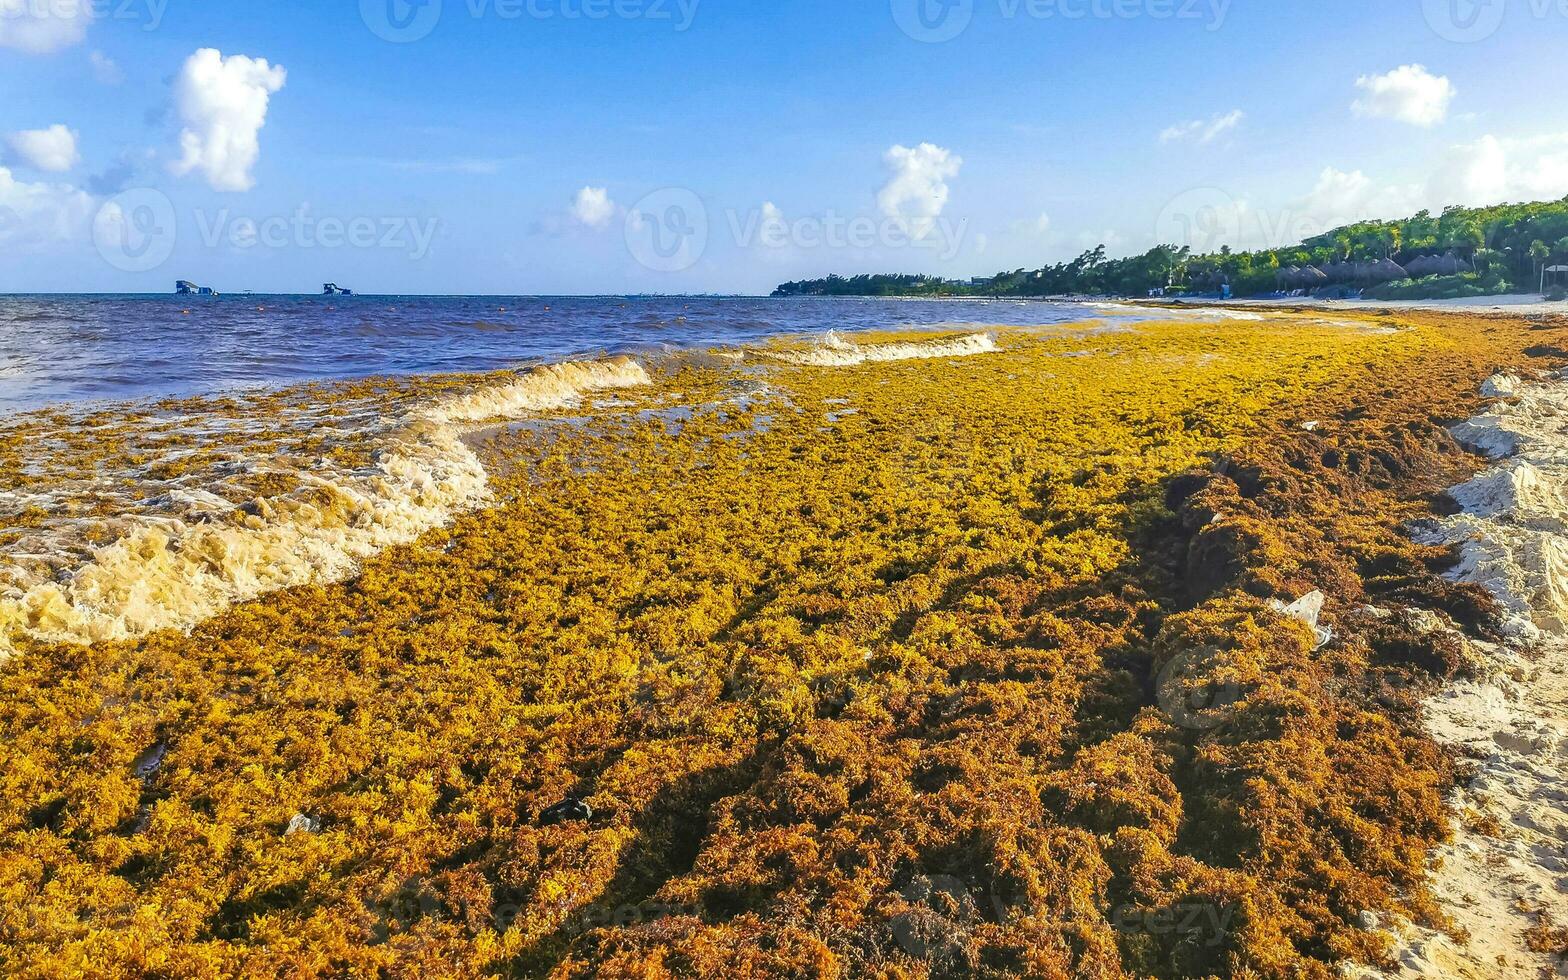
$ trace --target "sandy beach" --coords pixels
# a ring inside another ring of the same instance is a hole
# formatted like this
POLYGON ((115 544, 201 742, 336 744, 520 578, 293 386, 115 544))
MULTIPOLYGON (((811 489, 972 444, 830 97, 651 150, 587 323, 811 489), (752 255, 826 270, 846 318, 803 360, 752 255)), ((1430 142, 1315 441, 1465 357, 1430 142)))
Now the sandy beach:
MULTIPOLYGON (((0 893, 6 970, 41 974, 89 963, 102 972, 615 976, 694 971, 765 976, 946 975, 994 962, 1036 976, 1301 975, 1516 976, 1552 968, 1561 917, 1562 708, 1558 555, 1560 321, 1428 313, 1199 315, 1198 311, 1026 327, 787 338, 712 351, 346 388, 311 389, 310 402, 339 409, 336 442, 299 444, 287 421, 307 405, 284 390, 244 409, 274 445, 338 460, 237 480, 213 463, 213 494, 151 500, 125 525, 102 495, 75 525, 38 524, 39 533, 101 527, 64 572, 14 559, 5 609, 10 656, 0 668, 0 893)), ((11 458, 34 495, 50 493, 44 451, 97 459, 158 445, 168 424, 100 410, 93 428, 118 442, 56 440, 50 413, 12 422, 11 458)), ((176 417, 200 420, 231 406, 191 402, 176 417)))

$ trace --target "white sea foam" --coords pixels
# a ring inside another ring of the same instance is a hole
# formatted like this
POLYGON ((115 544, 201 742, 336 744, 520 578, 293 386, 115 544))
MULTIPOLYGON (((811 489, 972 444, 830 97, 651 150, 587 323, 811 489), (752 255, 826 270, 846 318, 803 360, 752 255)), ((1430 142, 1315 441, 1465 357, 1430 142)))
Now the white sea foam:
POLYGON ((812 348, 800 351, 770 351, 769 356, 785 362, 804 366, 843 367, 875 362, 887 362, 904 360, 952 358, 994 353, 1000 350, 993 336, 982 332, 948 340, 867 345, 856 344, 834 331, 830 331, 812 348))
MULTIPOLYGON (((488 499, 487 474, 475 454, 463 443, 461 423, 507 418, 578 405, 585 394, 650 384, 643 366, 625 357, 602 362, 572 362, 541 367, 512 382, 418 408, 384 430, 373 467, 350 473, 303 473, 304 488, 282 497, 256 501, 245 516, 200 523, 169 516, 139 518, 136 528, 111 544, 92 550, 85 564, 46 580, 22 567, 6 569, 11 586, 0 598, 0 658, 9 653, 19 635, 47 642, 92 642, 132 638, 164 628, 188 628, 234 604, 283 588, 344 579, 354 573, 360 561, 389 546, 404 544, 488 499)), ((197 492, 191 502, 232 512, 226 500, 197 492)))

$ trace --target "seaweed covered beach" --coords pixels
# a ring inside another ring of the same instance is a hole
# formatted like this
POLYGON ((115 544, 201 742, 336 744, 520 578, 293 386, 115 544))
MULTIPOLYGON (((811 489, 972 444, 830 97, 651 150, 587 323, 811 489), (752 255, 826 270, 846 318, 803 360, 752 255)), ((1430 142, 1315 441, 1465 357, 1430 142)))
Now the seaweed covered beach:
MULTIPOLYGON (((1469 936, 1432 858, 1457 839, 1507 841, 1513 832, 1471 788, 1481 758, 1432 722, 1432 699, 1499 674, 1526 687, 1558 633, 1554 579, 1510 578, 1499 554, 1465 549, 1490 531, 1454 521, 1480 505, 1452 492, 1495 464, 1460 423, 1549 391, 1568 356, 1568 319, 1404 312, 1151 310, 1072 324, 798 338, 561 364, 523 372, 313 385, 252 395, 13 415, 0 430, 0 564, 0 974, 28 977, 779 977, 1316 978, 1412 968, 1413 936, 1437 937, 1461 959, 1469 936)), ((1515 960, 1440 964, 1431 975, 1526 976, 1564 952, 1567 917, 1515 895, 1526 934, 1515 960)))

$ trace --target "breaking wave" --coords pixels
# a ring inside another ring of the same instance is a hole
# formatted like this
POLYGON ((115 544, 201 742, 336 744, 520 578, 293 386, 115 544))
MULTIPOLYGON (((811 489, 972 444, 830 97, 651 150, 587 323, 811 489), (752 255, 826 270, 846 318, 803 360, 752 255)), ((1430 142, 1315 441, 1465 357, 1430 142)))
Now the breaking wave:
POLYGON ((974 334, 954 339, 919 343, 904 342, 875 345, 861 345, 851 342, 835 331, 829 331, 813 348, 800 351, 770 351, 768 356, 789 363, 805 366, 842 367, 874 362, 962 357, 999 352, 1000 348, 990 334, 974 334))
POLYGON ((575 406, 588 394, 651 384, 644 367, 628 357, 592 362, 569 362, 540 367, 514 381, 413 409, 384 429, 372 466, 347 472, 304 472, 300 490, 238 508, 209 494, 207 520, 175 516, 145 517, 135 529, 106 546, 93 549, 84 565, 48 577, 16 567, 3 569, 11 585, 0 598, 0 660, 10 652, 19 635, 45 642, 94 642, 129 639, 165 628, 187 628, 234 605, 282 588, 342 580, 355 573, 359 562, 390 546, 405 544, 488 500, 488 479, 481 462, 464 442, 462 425, 575 406))

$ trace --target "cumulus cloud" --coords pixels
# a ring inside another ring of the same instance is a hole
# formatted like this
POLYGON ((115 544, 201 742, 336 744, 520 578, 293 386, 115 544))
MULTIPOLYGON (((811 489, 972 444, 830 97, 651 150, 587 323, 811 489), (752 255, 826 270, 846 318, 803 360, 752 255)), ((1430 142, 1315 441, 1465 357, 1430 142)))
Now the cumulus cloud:
POLYGON ((1426 206, 1420 185, 1382 185, 1360 170, 1344 171, 1329 166, 1322 171, 1312 191, 1291 206, 1297 227, 1281 230, 1282 234, 1269 237, 1279 239, 1277 245, 1286 245, 1345 224, 1368 219, 1404 217, 1426 206))
POLYGON ((26 165, 37 170, 55 173, 68 171, 78 164, 80 158, 77 149, 77 134, 63 124, 56 124, 44 129, 19 131, 8 135, 7 142, 14 156, 26 165))
POLYGON ((1173 142, 1193 140, 1201 144, 1208 144, 1225 133, 1235 129, 1245 119, 1245 113, 1239 108, 1228 113, 1215 115, 1208 120, 1194 120, 1174 125, 1161 132, 1160 137, 1161 142, 1173 142))
POLYGON ((84 38, 92 17, 92 4, 84 0, 0 0, 0 47, 16 49, 30 54, 47 54, 80 42, 84 38))
POLYGON ((1399 67, 1383 75, 1362 76, 1355 84, 1362 94, 1351 107, 1358 116, 1372 118, 1387 118, 1423 127, 1431 127, 1446 120, 1450 105, 1458 91, 1447 77, 1433 75, 1421 64, 1412 64, 1399 67))
POLYGON ((78 235, 85 227, 93 208, 93 199, 87 194, 67 184, 18 181, 9 169, 0 166, 0 243, 10 247, 30 246, 68 240, 78 235))
POLYGON ((962 166, 962 159, 948 150, 930 143, 923 143, 913 148, 896 145, 886 152, 884 159, 892 177, 878 194, 878 204, 884 216, 897 221, 912 238, 920 239, 929 234, 947 204, 950 191, 947 181, 957 176, 962 166))
POLYGON ((189 57, 175 83, 175 104, 184 126, 179 138, 183 157, 171 167, 178 176, 200 171, 214 191, 246 191, 255 185, 252 170, 259 156, 259 133, 265 123, 271 95, 282 89, 286 81, 285 68, 242 55, 224 56, 216 49, 204 48, 189 57))
POLYGON ((1531 139, 1502 139, 1489 134, 1472 143, 1455 146, 1445 153, 1430 183, 1430 195, 1446 204, 1483 205, 1526 200, 1554 200, 1568 195, 1568 134, 1555 134, 1531 139))
POLYGON ((586 186, 577 193, 572 206, 572 217, 581 224, 590 228, 601 229, 608 226, 617 212, 617 206, 609 197, 607 188, 586 186))
POLYGON ((1368 219, 1403 217, 1424 209, 1436 212, 1450 205, 1477 207, 1509 202, 1562 199, 1568 192, 1568 133, 1525 139, 1505 139, 1490 135, 1446 150, 1426 178, 1412 183, 1381 183, 1360 170, 1344 171, 1331 167, 1324 169, 1311 192, 1285 209, 1291 221, 1280 229, 1263 229, 1265 244, 1276 246, 1289 244, 1342 225, 1368 219))

